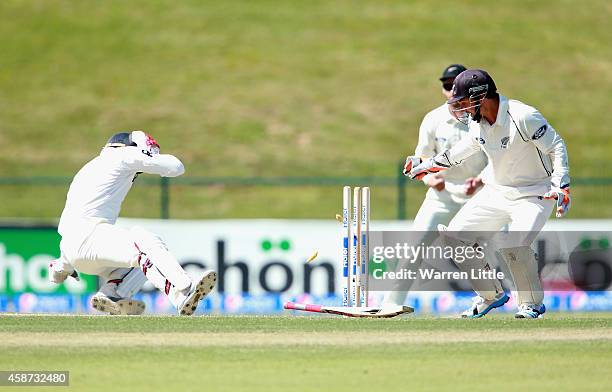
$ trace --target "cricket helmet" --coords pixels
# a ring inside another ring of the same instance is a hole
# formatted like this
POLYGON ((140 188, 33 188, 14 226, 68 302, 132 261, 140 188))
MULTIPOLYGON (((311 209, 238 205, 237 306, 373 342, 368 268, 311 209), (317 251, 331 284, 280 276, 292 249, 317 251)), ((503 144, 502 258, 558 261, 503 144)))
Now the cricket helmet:
POLYGON ((477 69, 469 69, 459 74, 455 79, 452 90, 452 97, 446 102, 450 107, 451 111, 459 121, 466 123, 469 119, 468 109, 475 108, 476 112, 472 119, 479 122, 481 118, 480 111, 480 107, 484 98, 491 98, 497 96, 497 88, 492 78, 486 71, 477 69), (458 102, 468 97, 469 102, 468 106, 462 107, 458 102))
POLYGON ((453 79, 457 77, 460 73, 466 70, 467 70, 467 68, 461 64, 451 64, 444 69, 442 75, 439 79, 440 81, 444 81, 447 79, 453 79))
POLYGON ((161 148, 154 138, 144 132, 139 130, 128 132, 122 132, 114 134, 106 143, 104 147, 123 147, 132 146, 141 148, 144 150, 153 154, 158 154, 161 148))

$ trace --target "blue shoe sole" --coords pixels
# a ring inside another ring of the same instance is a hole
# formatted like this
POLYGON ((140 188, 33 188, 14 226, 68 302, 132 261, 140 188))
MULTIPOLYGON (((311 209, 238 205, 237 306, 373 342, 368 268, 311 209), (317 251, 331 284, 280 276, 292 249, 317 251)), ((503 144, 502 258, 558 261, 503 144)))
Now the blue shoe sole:
POLYGON ((490 305, 481 312, 477 314, 472 316, 468 316, 467 318, 480 318, 484 316, 492 310, 492 309, 497 308, 502 306, 508 302, 510 298, 507 294, 504 294, 504 296, 490 305))

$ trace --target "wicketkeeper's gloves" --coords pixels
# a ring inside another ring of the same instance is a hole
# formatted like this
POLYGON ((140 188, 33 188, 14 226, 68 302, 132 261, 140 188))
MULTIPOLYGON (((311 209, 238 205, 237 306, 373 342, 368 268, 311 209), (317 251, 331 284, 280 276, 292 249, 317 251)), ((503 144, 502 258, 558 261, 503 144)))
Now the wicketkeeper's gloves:
POLYGON ((415 157, 408 157, 404 170, 404 174, 409 176, 412 179, 422 179, 426 174, 435 173, 448 169, 451 165, 446 155, 446 151, 433 157, 425 160, 416 165, 417 160, 421 160, 421 158, 415 157), (410 162, 407 161, 412 158, 410 162))
POLYGON ((413 168, 421 164, 422 163, 422 159, 421 157, 413 156, 407 156, 403 171, 404 176, 408 176, 413 168))
POLYGON ((570 208, 571 204, 571 199, 569 186, 565 188, 554 188, 550 191, 541 196, 540 195, 540 199, 556 199, 556 217, 560 218, 566 215, 570 208))

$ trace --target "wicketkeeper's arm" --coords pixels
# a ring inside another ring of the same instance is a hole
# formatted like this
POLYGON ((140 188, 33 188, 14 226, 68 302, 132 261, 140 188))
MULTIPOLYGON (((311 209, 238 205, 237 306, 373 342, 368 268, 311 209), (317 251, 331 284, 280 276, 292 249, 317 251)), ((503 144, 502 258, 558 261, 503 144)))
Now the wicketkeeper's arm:
POLYGON ((466 137, 453 146, 451 149, 443 151, 435 156, 424 161, 417 166, 415 166, 408 170, 410 178, 415 179, 420 179, 430 173, 436 173, 448 169, 449 167, 458 165, 467 158, 480 151, 480 146, 474 138, 470 137, 466 137))
POLYGON ((569 167, 567 149, 565 143, 561 137, 539 112, 535 112, 526 117, 523 124, 529 135, 531 140, 541 153, 549 157, 552 163, 551 184, 551 190, 542 196, 543 199, 555 199, 557 202, 556 215, 559 218, 565 215, 568 211, 571 205, 569 167))

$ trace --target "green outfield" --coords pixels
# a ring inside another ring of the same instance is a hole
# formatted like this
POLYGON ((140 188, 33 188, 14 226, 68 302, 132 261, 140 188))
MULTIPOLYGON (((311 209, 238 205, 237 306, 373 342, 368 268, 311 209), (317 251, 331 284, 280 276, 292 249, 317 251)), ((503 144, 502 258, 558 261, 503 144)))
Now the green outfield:
MULTIPOLYGON (((573 0, 512 2, 353 1, 172 1, 168 0, 84 2, 65 0, 31 1, 8 0, 0 2, 0 145, 0 176, 70 176, 97 152, 112 132, 141 127, 156 136, 165 151, 175 153, 185 161, 188 176, 396 176, 398 161, 414 150, 419 122, 425 113, 442 102, 438 78, 444 66, 456 62, 489 70, 502 93, 538 107, 568 142, 572 174, 577 177, 612 177, 608 117, 612 76, 612 51, 609 42, 610 1, 594 0, 577 4, 573 0)), ((333 217, 339 205, 339 187, 268 188, 215 186, 204 189, 186 188, 172 190, 171 216, 183 218, 256 217, 333 217)), ((2 186, 2 216, 55 218, 61 212, 66 190, 63 186, 36 187, 2 186)), ((570 217, 612 217, 608 188, 577 189, 570 217)), ((124 210, 126 216, 159 216, 157 189, 141 187, 138 193, 129 194, 124 210)), ((374 219, 395 217, 394 188, 378 188, 373 190, 374 219)), ((410 214, 414 213, 423 193, 421 189, 410 192, 410 214)))
POLYGON ((608 391, 612 364, 612 315, 608 313, 591 314, 548 314, 543 320, 514 320, 508 315, 498 315, 479 320, 439 319, 421 317, 381 320, 322 317, 226 317, 212 316, 188 318, 168 317, 34 316, 0 316, 0 368, 4 370, 69 370, 71 387, 77 390, 122 391, 159 390, 304 391, 308 390, 425 391, 453 390, 458 391, 608 391))

